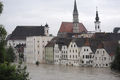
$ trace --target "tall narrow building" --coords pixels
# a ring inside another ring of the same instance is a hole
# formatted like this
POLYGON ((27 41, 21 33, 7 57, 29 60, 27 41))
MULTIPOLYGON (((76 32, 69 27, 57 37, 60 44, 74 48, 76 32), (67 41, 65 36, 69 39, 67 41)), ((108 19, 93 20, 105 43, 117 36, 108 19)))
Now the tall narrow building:
POLYGON ((94 21, 95 25, 95 32, 101 32, 100 25, 101 22, 99 20, 98 11, 96 7, 96 12, 95 23, 94 21))
POLYGON ((77 8, 76 0, 74 2, 74 4, 73 17, 73 33, 79 33, 80 32, 79 27, 79 20, 78 16, 79 16, 77 8))

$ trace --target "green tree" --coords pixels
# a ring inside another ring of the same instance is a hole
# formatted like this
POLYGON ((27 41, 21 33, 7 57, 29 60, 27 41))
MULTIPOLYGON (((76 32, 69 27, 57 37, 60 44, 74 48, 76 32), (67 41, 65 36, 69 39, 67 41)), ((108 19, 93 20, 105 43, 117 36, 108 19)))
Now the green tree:
POLYGON ((17 66, 6 63, 2 63, 4 64, 0 64, 0 80, 31 80, 29 78, 29 74, 30 73, 26 72, 26 68, 28 67, 24 66, 22 68, 21 64, 22 65, 21 63, 17 66))
POLYGON ((3 9, 3 5, 1 1, 0 3, 0 14, 1 14, 3 9))
POLYGON ((120 71, 120 47, 117 47, 115 55, 115 58, 111 65, 111 69, 117 70, 120 71))
POLYGON ((6 54, 5 45, 5 40, 7 33, 5 29, 1 24, 0 27, 0 63, 3 63, 5 59, 5 52, 6 54))
POLYGON ((15 58, 16 58, 13 48, 10 46, 7 50, 5 56, 5 61, 10 62, 14 62, 15 58))
POLYGON ((7 33, 3 25, 0 25, 0 42, 3 41, 5 41, 7 33))

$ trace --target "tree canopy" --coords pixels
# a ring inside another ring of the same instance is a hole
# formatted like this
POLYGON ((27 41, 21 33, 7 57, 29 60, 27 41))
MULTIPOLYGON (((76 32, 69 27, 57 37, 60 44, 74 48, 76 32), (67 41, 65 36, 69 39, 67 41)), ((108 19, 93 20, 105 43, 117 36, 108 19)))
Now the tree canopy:
POLYGON ((120 47, 117 47, 116 53, 115 54, 115 58, 111 65, 111 69, 113 69, 119 71, 120 71, 120 47))
POLYGON ((1 1, 0 3, 0 14, 1 14, 3 10, 3 5, 1 1))

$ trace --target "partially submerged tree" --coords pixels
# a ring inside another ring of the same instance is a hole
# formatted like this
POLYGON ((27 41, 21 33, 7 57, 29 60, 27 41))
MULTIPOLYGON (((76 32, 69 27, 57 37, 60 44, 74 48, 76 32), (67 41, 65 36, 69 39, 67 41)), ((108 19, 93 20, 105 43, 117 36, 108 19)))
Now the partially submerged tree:
POLYGON ((26 72, 26 68, 28 67, 24 66, 21 66, 21 63, 17 66, 6 63, 2 63, 4 64, 0 64, 0 80, 31 80, 29 78, 29 74, 30 73, 26 72))
POLYGON ((120 71, 120 47, 117 47, 116 53, 115 54, 115 58, 111 65, 111 69, 113 69, 119 71, 120 71))
POLYGON ((7 50, 5 56, 6 54, 5 59, 5 61, 10 62, 14 62, 14 61, 16 57, 16 56, 12 47, 10 46, 7 50))

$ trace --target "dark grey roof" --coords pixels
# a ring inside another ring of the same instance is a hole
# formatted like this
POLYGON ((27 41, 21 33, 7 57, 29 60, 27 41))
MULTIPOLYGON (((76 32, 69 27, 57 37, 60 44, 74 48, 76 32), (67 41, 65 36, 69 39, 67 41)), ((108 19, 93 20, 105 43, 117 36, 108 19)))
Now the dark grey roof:
POLYGON ((115 53, 118 46, 118 42, 116 41, 103 41, 104 47, 104 48, 107 52, 109 55, 113 56, 115 53))
POLYGON ((118 33, 119 30, 120 32, 120 27, 115 27, 113 31, 114 33, 118 33))
POLYGON ((24 40, 27 38, 25 37, 32 36, 44 36, 44 26, 17 26, 13 32, 12 33, 9 39, 10 40, 24 40))
POLYGON ((93 37, 92 38, 103 41, 108 41, 112 40, 115 41, 113 40, 117 41, 120 40, 120 33, 95 33, 93 37))

